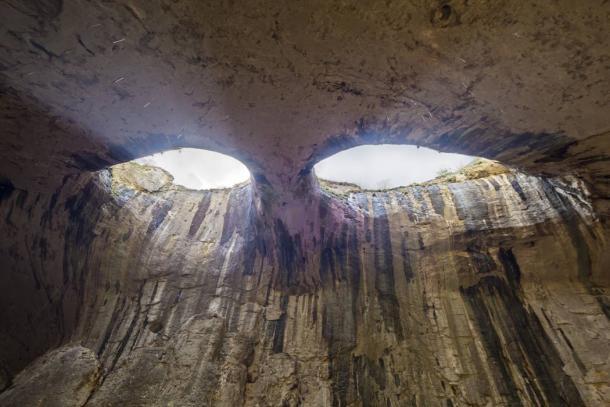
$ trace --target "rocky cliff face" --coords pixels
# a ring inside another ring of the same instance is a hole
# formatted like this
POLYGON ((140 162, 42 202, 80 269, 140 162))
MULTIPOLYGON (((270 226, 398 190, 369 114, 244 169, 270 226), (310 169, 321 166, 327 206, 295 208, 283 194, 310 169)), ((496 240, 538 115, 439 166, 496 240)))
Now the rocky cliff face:
POLYGON ((289 232, 281 217, 275 217, 251 185, 216 191, 189 191, 174 186, 163 171, 126 164, 113 170, 68 177, 57 191, 34 194, 5 185, 0 196, 0 257, 2 261, 0 309, 0 387, 12 386, 0 394, 0 405, 177 405, 343 405, 450 405, 603 405, 610 402, 608 271, 608 234, 591 209, 585 187, 574 178, 539 178, 512 171, 496 171, 494 175, 414 186, 383 192, 358 191, 344 185, 323 183, 308 200, 312 212, 298 234, 289 232))
POLYGON ((561 0, 292 1, 108 0, 102 1, 4 0, 0 10, 0 405, 89 406, 122 405, 416 405, 420 406, 507 405, 610 405, 609 269, 610 211, 610 54, 610 2, 561 0), (380 193, 360 191, 345 185, 317 183, 310 169, 323 158, 352 146, 381 143, 410 144, 497 160, 528 173, 476 171, 454 179, 380 193), (166 173, 140 167, 109 167, 154 153, 182 147, 204 148, 233 155, 249 167, 252 183, 228 190, 197 192, 173 187, 166 173))

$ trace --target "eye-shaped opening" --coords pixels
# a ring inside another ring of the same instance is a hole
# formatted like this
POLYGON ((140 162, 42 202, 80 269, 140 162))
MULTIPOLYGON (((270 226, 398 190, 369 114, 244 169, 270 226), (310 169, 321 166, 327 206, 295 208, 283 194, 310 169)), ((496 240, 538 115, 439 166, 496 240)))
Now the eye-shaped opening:
POLYGON ((245 165, 233 157, 220 153, 208 150, 192 148, 182 148, 167 151, 139 158, 131 162, 146 166, 161 168, 173 177, 173 184, 182 186, 188 189, 201 190, 227 188, 247 182, 250 178, 250 173, 245 165))
POLYGON ((458 179, 450 176, 479 159, 478 157, 452 153, 443 153, 428 148, 411 145, 396 145, 383 144, 379 145, 363 145, 342 151, 318 162, 314 167, 314 172, 318 178, 329 181, 354 184, 364 189, 371 190, 384 190, 432 180, 439 177, 446 178, 449 182, 453 179, 458 179))

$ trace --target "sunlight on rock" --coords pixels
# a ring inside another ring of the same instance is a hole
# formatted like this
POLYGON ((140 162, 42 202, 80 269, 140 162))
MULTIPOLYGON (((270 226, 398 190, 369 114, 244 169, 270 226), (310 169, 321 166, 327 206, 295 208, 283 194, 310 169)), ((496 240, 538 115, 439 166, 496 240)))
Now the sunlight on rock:
POLYGON ((174 184, 180 185, 190 189, 206 189, 227 188, 248 181, 250 174, 246 166, 236 159, 227 155, 207 150, 190 148, 184 148, 155 154, 137 159, 136 163, 162 168, 171 174, 174 178, 174 184))
POLYGON ((314 168, 316 174, 319 178, 331 181, 352 183, 366 189, 387 189, 430 180, 458 170, 473 161, 476 157, 451 153, 443 153, 427 148, 410 145, 384 145, 365 145, 352 148, 342 151, 317 163, 314 168))

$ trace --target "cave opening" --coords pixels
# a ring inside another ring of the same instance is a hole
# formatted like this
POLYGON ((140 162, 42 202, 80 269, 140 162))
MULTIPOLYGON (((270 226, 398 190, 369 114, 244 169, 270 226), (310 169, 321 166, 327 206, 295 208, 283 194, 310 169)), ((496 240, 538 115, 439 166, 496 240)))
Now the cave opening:
POLYGON ((133 163, 160 168, 171 175, 173 184, 194 190, 202 190, 230 188, 237 185, 245 183, 250 180, 250 173, 247 167, 237 159, 225 154, 209 150, 193 148, 181 148, 157 153, 139 158, 126 164, 129 165, 133 163))
POLYGON ((588 1, 491 2, 458 0, 362 2, 335 0, 316 2, 108 1, 0 0, 0 306, 0 406, 405 406, 610 406, 610 127, 609 2, 593 7, 588 1), (381 152, 367 159, 370 148, 381 152))
POLYGON ((318 162, 314 167, 314 172, 319 179, 326 181, 354 184, 365 190, 385 190, 429 181, 438 178, 448 182, 457 179, 456 175, 464 168, 485 160, 479 157, 453 153, 445 153, 428 148, 412 145, 380 144, 376 145, 363 145, 347 149, 339 152, 318 162))

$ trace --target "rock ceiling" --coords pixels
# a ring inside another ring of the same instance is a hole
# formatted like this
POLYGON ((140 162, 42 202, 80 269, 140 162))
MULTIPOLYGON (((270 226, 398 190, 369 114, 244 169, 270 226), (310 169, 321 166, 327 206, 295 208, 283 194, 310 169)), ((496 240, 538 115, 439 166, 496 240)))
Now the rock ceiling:
POLYGON ((489 157, 538 171, 557 172, 553 163, 560 162, 559 170, 587 168, 597 178, 609 173, 598 165, 608 159, 610 121, 610 3, 602 1, 329 1, 305 2, 245 1, 214 2, 184 1, 115 1, 7 0, 0 5, 2 23, 0 55, 2 150, 3 171, 15 184, 46 185, 70 171, 103 168, 109 164, 177 146, 204 147, 232 154, 246 163, 255 174, 263 174, 273 184, 289 185, 317 159, 350 145, 380 142, 406 142, 489 157))
POLYGON ((0 405, 316 405, 607 405, 609 399, 608 285, 610 198, 610 1, 474 1, 338 1, 5 0, 0 3, 0 321, 0 405), (309 170, 317 160, 352 145, 382 142, 413 144, 496 159, 513 168, 472 170, 472 177, 381 192, 350 191, 345 185, 330 185, 322 194, 309 170), (243 160, 253 174, 251 185, 205 192, 173 188, 164 172, 128 164, 95 173, 89 172, 151 153, 183 146, 209 148, 243 160))

